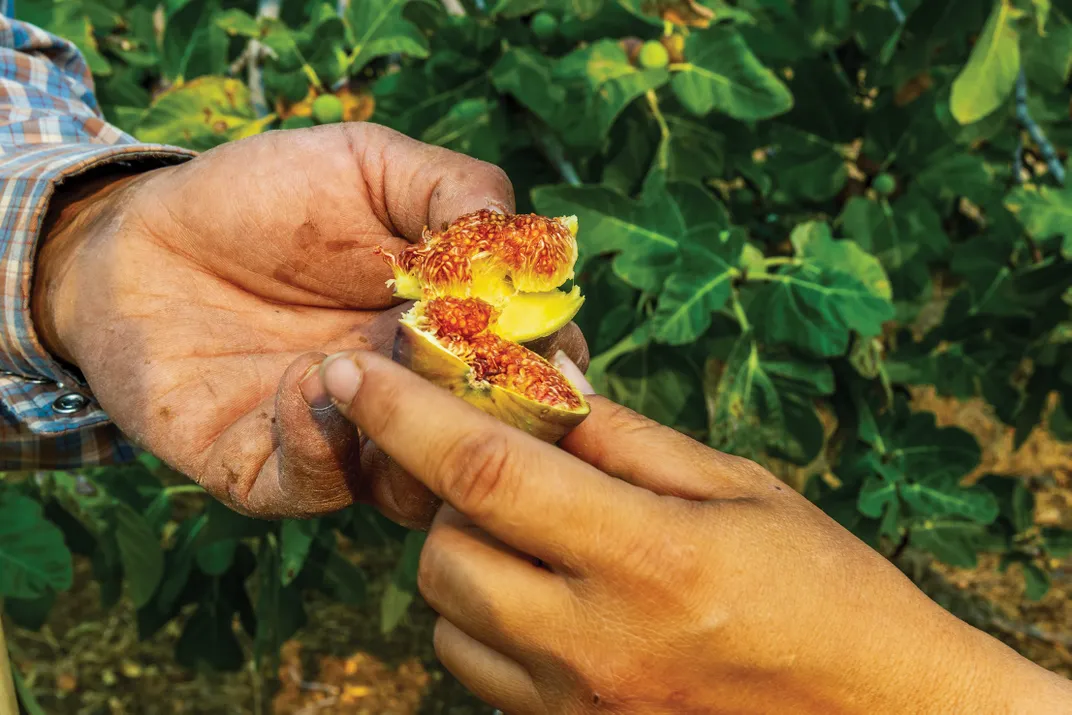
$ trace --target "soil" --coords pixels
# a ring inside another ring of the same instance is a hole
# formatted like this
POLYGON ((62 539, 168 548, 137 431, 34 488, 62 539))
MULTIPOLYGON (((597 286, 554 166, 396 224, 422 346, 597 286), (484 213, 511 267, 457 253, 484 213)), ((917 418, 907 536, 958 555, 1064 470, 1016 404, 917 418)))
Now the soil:
MULTIPOLYGON (((271 713, 275 715, 490 715, 492 710, 475 699, 437 663, 430 640, 436 615, 419 598, 402 624, 389 637, 379 633, 378 594, 384 582, 372 586, 368 608, 360 609, 311 595, 305 605, 311 621, 284 649, 278 673, 247 671, 229 674, 185 671, 174 662, 173 651, 181 629, 177 622, 144 643, 137 641, 133 608, 125 601, 106 613, 100 607, 99 594, 86 560, 77 559, 75 588, 59 597, 48 624, 38 633, 8 627, 15 663, 49 715, 137 715, 271 713)), ((982 605, 986 615, 973 621, 1046 668, 1072 678, 1072 560, 1056 567, 1050 592, 1039 603, 1024 600, 1022 580, 1016 568, 999 574, 995 558, 982 558, 978 569, 955 569, 928 563, 920 585, 932 595, 943 589, 982 605)), ((955 402, 921 389, 915 396, 916 406, 934 411, 943 425, 955 424, 973 432, 984 446, 983 462, 977 473, 993 471, 1031 480, 1037 492, 1037 516, 1040 522, 1072 528, 1072 445, 1057 443, 1039 429, 1020 450, 1012 451, 1012 431, 997 423, 987 406, 979 401, 955 402)), ((388 551, 362 554, 370 571, 387 575, 396 555, 388 551)))

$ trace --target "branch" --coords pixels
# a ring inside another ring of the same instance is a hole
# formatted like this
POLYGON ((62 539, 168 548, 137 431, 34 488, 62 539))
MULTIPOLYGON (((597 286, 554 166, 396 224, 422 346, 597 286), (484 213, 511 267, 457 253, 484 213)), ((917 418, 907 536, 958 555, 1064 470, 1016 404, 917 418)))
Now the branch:
MULTIPOLYGON (((271 50, 255 39, 251 39, 246 51, 247 81, 251 94, 251 100, 257 117, 263 117, 269 114, 270 110, 265 92, 260 64, 260 60, 265 56, 270 56, 271 50)), ((281 0, 258 0, 257 19, 275 19, 279 18, 281 0)))
POLYGON ((19 713, 12 665, 9 660, 8 649, 4 636, 2 619, 3 607, 3 602, 0 598, 0 711, 12 713, 19 713))
POLYGON ((902 25, 906 23, 906 15, 899 2, 899 0, 888 0, 888 6, 890 11, 894 16, 898 23, 902 25))
POLYGON ((574 166, 565 156, 565 150, 549 130, 534 118, 530 116, 529 121, 530 131, 539 147, 550 162, 555 166, 563 180, 572 186, 579 186, 583 184, 574 166))
POLYGON ((444 8, 448 14, 456 16, 465 16, 466 14, 465 8, 461 4, 459 0, 441 0, 444 8))
POLYGON ((1024 144, 1023 137, 1021 132, 1017 142, 1016 148, 1014 152, 1013 171, 1013 179, 1015 184, 1022 184, 1024 176, 1024 144))
POLYGON ((1017 79, 1015 90, 1016 115, 1021 128, 1026 131, 1038 148, 1050 171, 1058 183, 1063 185, 1065 181, 1065 170, 1054 147, 1043 130, 1032 117, 1028 105, 1028 90, 1025 72, 1021 69, 1017 79))

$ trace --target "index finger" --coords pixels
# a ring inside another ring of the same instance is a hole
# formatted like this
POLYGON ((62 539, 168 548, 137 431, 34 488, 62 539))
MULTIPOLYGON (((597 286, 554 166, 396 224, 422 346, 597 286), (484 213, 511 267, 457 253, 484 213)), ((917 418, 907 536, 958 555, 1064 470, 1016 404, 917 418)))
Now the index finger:
POLYGON ((519 430, 506 425, 397 364, 375 354, 355 351, 331 356, 321 367, 324 384, 338 406, 375 444, 443 500, 504 543, 549 563, 575 572, 618 557, 616 548, 633 542, 644 520, 640 517, 660 501, 653 493, 611 478, 570 455, 519 430))

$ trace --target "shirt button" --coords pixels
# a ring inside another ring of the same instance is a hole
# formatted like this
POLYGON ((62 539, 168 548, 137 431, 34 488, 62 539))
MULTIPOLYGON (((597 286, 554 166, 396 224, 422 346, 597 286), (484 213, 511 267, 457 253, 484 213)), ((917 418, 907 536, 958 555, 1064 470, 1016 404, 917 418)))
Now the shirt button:
POLYGON ((57 398, 52 405, 53 411, 59 414, 71 414, 79 412, 87 406, 89 402, 87 398, 80 394, 74 393, 67 393, 57 398))

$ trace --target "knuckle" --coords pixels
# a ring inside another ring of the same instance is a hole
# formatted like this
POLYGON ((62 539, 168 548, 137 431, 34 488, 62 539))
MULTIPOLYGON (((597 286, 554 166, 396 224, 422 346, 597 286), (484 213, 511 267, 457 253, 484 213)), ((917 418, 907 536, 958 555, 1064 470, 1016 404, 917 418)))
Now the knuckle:
POLYGON ((664 429, 660 424, 620 404, 611 402, 611 406, 606 418, 609 429, 616 433, 621 432, 627 434, 644 431, 664 429))
POLYGON ((487 512, 511 498, 516 478, 510 441, 506 436, 498 433, 485 434, 473 431, 457 438, 444 452, 440 467, 440 480, 445 498, 459 510, 470 516, 477 516, 487 512))
MULTIPOLYGON (((691 580, 690 576, 699 556, 697 544, 676 528, 642 529, 630 542, 623 556, 622 565, 624 572, 634 580, 654 588, 660 593, 682 594, 681 587, 691 580)), ((668 520, 660 520, 665 524, 668 520)))

